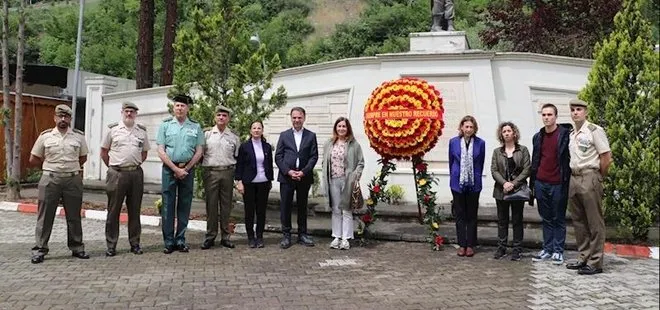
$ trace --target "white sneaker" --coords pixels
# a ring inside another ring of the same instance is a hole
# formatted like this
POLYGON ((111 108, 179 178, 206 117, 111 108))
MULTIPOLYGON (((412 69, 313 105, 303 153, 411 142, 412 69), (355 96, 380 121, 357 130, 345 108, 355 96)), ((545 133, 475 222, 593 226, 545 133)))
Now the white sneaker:
POLYGON ((348 240, 347 239, 343 239, 341 242, 340 247, 338 247, 342 250, 348 250, 350 248, 350 244, 348 240))
POLYGON ((538 262, 545 261, 551 259, 552 255, 552 254, 547 252, 544 250, 542 250, 534 257, 532 259, 533 262, 538 262))
POLYGON ((552 257, 552 263, 555 265, 562 265, 564 262, 564 258, 562 254, 558 253, 554 253, 552 257))
POLYGON ((340 239, 338 238, 334 238, 334 239, 330 244, 330 248, 335 249, 339 249, 340 243, 340 239))

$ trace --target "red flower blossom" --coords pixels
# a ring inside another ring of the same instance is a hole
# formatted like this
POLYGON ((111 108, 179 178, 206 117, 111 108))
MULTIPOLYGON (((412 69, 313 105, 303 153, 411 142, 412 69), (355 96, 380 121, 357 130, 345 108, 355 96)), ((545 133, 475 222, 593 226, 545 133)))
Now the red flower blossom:
POLYGON ((379 193, 380 191, 381 190, 379 185, 375 185, 372 189, 374 193, 379 193))
POLYGON ((428 203, 429 202, 431 197, 429 196, 431 195, 425 195, 423 198, 425 203, 428 203))
POLYGON ((415 168, 416 168, 416 170, 420 172, 424 172, 426 170, 427 166, 425 163, 421 162, 417 164, 415 168))
POLYGON ((443 245, 444 241, 443 237, 438 235, 438 236, 435 237, 435 245, 439 246, 443 245))
POLYGON ((373 216, 372 218, 371 214, 367 213, 368 214, 364 214, 361 218, 362 222, 365 222, 363 223, 368 224, 372 222, 373 220, 373 216))

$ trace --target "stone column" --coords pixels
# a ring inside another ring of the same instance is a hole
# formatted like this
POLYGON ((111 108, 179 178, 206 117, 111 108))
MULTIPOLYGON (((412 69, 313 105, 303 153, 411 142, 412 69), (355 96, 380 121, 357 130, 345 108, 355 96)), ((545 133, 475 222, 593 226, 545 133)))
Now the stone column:
POLYGON ((117 85, 117 80, 106 77, 100 76, 98 77, 93 77, 85 79, 86 91, 86 98, 85 137, 88 144, 89 152, 87 161, 84 166, 84 171, 83 178, 89 180, 102 180, 101 169, 103 165, 100 155, 100 150, 101 146, 103 126, 106 125, 103 119, 103 95, 114 92, 117 85))

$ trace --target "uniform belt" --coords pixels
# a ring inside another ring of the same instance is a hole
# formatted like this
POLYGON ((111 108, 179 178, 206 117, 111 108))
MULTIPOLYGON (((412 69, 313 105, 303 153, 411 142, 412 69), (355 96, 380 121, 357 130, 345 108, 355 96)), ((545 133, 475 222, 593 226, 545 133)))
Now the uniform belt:
POLYGON ((575 170, 571 170, 571 175, 576 176, 586 175, 587 174, 591 172, 597 172, 597 169, 593 168, 585 168, 583 169, 575 170))
POLYGON ((77 175, 81 172, 77 171, 73 172, 57 172, 44 170, 43 173, 52 177, 72 177, 77 175))
POLYGON ((189 162, 173 162, 174 165, 180 168, 184 168, 187 164, 189 162))
POLYGON ((110 168, 114 169, 113 170, 122 172, 127 171, 134 171, 140 168, 140 166, 138 165, 136 166, 111 166, 110 168))
POLYGON ((204 167, 208 170, 213 171, 220 171, 224 170, 233 169, 235 168, 235 165, 229 165, 225 166, 210 166, 204 167))

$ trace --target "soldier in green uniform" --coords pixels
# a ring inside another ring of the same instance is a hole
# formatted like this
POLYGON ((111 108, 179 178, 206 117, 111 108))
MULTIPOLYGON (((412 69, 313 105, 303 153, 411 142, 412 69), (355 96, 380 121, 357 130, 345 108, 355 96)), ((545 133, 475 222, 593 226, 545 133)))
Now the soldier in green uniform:
POLYGON ((202 249, 208 249, 214 246, 215 240, 218 234, 218 213, 220 213, 221 245, 228 248, 235 248, 234 244, 230 241, 229 216, 232 208, 233 198, 234 172, 240 144, 240 138, 227 127, 230 120, 231 110, 219 104, 216 109, 216 125, 204 132, 206 142, 202 165, 204 169, 203 175, 206 198, 207 224, 207 231, 205 239, 202 245, 202 249))
POLYGON ((108 198, 108 211, 105 230, 107 249, 105 254, 110 257, 116 255, 116 249, 119 233, 119 217, 125 199, 128 213, 128 233, 131 252, 138 255, 143 253, 140 244, 141 225, 140 220, 140 212, 144 188, 142 168, 140 166, 146 158, 150 147, 146 127, 135 122, 139 108, 133 102, 123 102, 122 107, 122 122, 108 125, 109 129, 102 142, 101 151, 101 158, 108 168, 106 182, 106 190, 108 198))
POLYGON ((158 146, 158 154, 163 163, 162 174, 162 207, 161 211, 162 221, 162 229, 165 248, 163 252, 169 254, 176 250, 183 252, 188 252, 189 248, 185 240, 185 234, 192 204, 194 176, 193 169, 203 155, 204 135, 199 124, 188 118, 189 105, 193 104, 193 100, 189 96, 183 95, 172 97, 174 116, 165 119, 159 128, 156 141, 158 146), (176 234, 174 230, 174 223, 175 211, 176 210, 177 225, 176 234))
POLYGON ((603 128, 586 120, 587 112, 587 103, 576 98, 570 101, 571 116, 574 123, 574 129, 571 133, 569 142, 571 177, 569 188, 569 207, 573 222, 579 255, 576 262, 567 264, 567 269, 576 269, 580 275, 592 275, 602 272, 604 243, 606 234, 602 203, 603 191, 602 180, 607 173, 612 160, 608 138, 603 128))
POLYGON ((62 200, 66 214, 68 245, 73 257, 84 259, 89 258, 84 249, 81 221, 81 210, 83 187, 82 183, 81 166, 86 162, 88 149, 83 132, 70 127, 72 115, 72 109, 62 104, 56 106, 54 119, 56 127, 43 131, 40 135, 32 148, 29 162, 33 165, 41 165, 43 172, 38 187, 38 213, 36 229, 36 244, 32 249, 32 263, 36 264, 44 262, 44 257, 48 252, 48 244, 58 204, 62 200))

